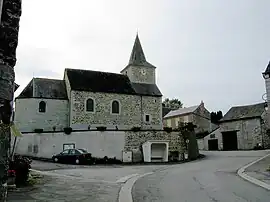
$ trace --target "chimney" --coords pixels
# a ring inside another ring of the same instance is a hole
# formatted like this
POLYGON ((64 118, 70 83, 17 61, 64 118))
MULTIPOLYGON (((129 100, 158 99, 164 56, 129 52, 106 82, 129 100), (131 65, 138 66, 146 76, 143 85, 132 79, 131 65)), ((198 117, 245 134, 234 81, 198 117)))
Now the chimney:
POLYGON ((204 107, 204 103, 202 99, 201 102, 200 106, 203 107, 204 107))

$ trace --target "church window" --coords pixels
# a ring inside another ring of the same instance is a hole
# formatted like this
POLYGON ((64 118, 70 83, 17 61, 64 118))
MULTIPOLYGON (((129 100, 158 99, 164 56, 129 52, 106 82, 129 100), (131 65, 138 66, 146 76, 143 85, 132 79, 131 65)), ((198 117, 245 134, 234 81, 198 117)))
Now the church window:
POLYGON ((42 102, 39 102, 39 112, 44 113, 46 112, 46 103, 44 101, 40 101, 42 102))
POLYGON ((119 114, 120 112, 120 105, 118 101, 114 100, 112 103, 111 110, 112 108, 112 113, 115 114, 119 114))
POLYGON ((86 111, 89 112, 94 112, 94 100, 90 98, 88 100, 87 98, 86 105, 86 111))

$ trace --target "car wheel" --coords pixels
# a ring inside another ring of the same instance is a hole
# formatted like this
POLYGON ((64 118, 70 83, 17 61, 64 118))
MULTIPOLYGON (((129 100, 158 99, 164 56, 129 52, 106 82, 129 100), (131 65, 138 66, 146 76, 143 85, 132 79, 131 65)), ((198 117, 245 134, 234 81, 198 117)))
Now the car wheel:
POLYGON ((57 157, 55 157, 54 160, 54 162, 58 162, 59 161, 57 157))
POLYGON ((80 163, 79 159, 76 159, 75 163, 78 164, 80 163))

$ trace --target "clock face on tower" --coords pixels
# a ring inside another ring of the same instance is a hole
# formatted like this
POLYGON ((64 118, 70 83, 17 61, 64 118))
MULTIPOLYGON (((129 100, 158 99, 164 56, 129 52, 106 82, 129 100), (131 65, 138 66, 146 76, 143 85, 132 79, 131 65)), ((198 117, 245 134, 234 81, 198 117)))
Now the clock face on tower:
POLYGON ((143 75, 147 74, 146 73, 146 72, 143 68, 141 71, 142 76, 143 75))

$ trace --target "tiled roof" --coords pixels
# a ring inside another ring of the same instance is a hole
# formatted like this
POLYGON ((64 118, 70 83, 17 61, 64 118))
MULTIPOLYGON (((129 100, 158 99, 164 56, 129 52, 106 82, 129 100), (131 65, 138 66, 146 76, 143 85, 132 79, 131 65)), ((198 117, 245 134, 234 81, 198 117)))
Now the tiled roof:
POLYGON ((139 95, 162 96, 158 88, 155 84, 147 84, 131 83, 127 75, 105 72, 87 70, 71 69, 66 69, 67 74, 70 84, 72 90, 83 91, 100 92, 107 93, 128 94, 139 95))
POLYGON ((262 114, 265 110, 266 103, 259 103, 257 104, 242 106, 240 106, 232 107, 224 116, 220 121, 221 122, 229 121, 238 120, 244 119, 251 118, 261 117, 262 114))
POLYGON ((33 78, 30 82, 20 94, 17 98, 39 98, 58 99, 67 99, 67 96, 65 82, 62 80, 51 79, 43 78, 33 78))
POLYGON ((192 113, 200 106, 198 105, 194 106, 193 106, 185 108, 180 108, 176 110, 170 111, 164 118, 174 117, 175 116, 179 116, 187 114, 192 113))

